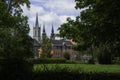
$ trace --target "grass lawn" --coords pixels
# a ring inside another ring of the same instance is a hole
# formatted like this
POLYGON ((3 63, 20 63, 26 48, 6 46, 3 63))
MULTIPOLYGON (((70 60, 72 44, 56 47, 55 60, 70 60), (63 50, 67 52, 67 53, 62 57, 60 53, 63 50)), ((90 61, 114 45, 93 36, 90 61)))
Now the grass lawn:
POLYGON ((67 68, 74 71, 79 70, 81 70, 87 72, 105 72, 116 73, 120 73, 120 65, 103 65, 95 64, 97 65, 87 64, 35 64, 34 67, 35 72, 37 70, 42 70, 46 69, 51 70, 54 68, 58 69, 57 68, 59 69, 60 68, 67 68))

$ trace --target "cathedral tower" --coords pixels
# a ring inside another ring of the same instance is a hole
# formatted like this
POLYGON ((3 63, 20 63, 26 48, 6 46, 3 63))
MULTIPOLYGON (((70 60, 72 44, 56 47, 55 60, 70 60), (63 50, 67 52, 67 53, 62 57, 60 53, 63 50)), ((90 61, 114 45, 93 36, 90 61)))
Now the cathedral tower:
POLYGON ((39 26, 38 17, 38 13, 36 13, 36 18, 35 27, 33 29, 33 39, 37 40, 40 44, 41 41, 41 27, 39 26))

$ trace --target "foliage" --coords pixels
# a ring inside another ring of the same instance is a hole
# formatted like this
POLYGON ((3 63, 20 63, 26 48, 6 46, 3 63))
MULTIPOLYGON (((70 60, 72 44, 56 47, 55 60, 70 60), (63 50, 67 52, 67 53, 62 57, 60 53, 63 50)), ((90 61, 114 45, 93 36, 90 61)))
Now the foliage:
POLYGON ((30 57, 32 54, 33 43, 32 39, 28 34, 30 29, 29 28, 28 22, 27 19, 28 19, 27 17, 22 15, 23 11, 21 7, 21 5, 27 5, 28 9, 30 7, 30 3, 29 0, 21 0, 23 1, 19 0, 19 1, 14 0, 10 0, 6 1, 7 0, 0 0, 0 28, 0 56, 6 58, 23 58, 30 57))
MULTIPOLYGON (((95 64, 96 65, 92 64, 68 64, 65 63, 61 64, 44 64, 44 65, 48 68, 48 70, 52 69, 52 67, 59 66, 63 68, 66 67, 70 68, 71 71, 76 71, 81 70, 87 73, 88 72, 95 72, 99 73, 103 72, 112 73, 120 73, 120 65, 110 65, 112 64, 108 65, 109 64, 105 65, 101 65, 97 64, 99 65, 95 64)), ((34 65, 34 70, 35 70, 39 71, 40 69, 40 71, 43 70, 43 65, 42 67, 43 64, 37 64, 34 65)))
POLYGON ((68 52, 63 52, 63 57, 68 60, 70 60, 70 53, 68 52))
POLYGON ((95 47, 100 48, 102 44, 103 47, 104 45, 108 47, 109 52, 111 53, 113 57, 120 57, 120 53, 119 55, 120 49, 119 51, 120 43, 120 24, 120 1, 118 0, 75 0, 76 4, 76 9, 81 9, 81 11, 80 16, 77 16, 75 21, 69 18, 67 19, 67 23, 62 24, 58 29, 60 33, 59 35, 62 37, 70 39, 72 39, 78 43, 78 48, 76 49, 80 51, 83 50, 87 50, 87 49, 92 47, 93 52, 95 47))
POLYGON ((50 63, 48 64, 53 63, 51 64, 58 63, 65 63, 66 61, 66 59, 58 58, 52 58, 54 59, 50 58, 39 58, 37 59, 30 59, 30 61, 34 64, 46 64, 50 63))
POLYGON ((37 71, 39 72, 35 72, 34 77, 34 79, 39 80, 119 80, 120 79, 119 75, 120 76, 119 74, 115 73, 83 73, 85 72, 78 73, 78 70, 77 72, 67 71, 69 70, 65 68, 66 69, 62 69, 61 72, 59 68, 59 71, 55 72, 54 71, 42 72, 37 71))
POLYGON ((115 57, 115 60, 114 58, 112 62, 115 64, 120 64, 120 58, 119 57, 115 57))
MULTIPOLYGON (((117 69, 113 67, 115 67, 116 66, 100 65, 93 65, 77 64, 78 65, 74 64, 75 65, 71 64, 58 64, 60 65, 56 64, 42 64, 40 65, 36 65, 35 71, 34 78, 36 77, 38 79, 46 79, 44 80, 48 79, 47 77, 49 77, 49 79, 50 80, 67 80, 65 79, 70 80, 75 80, 73 79, 80 80, 107 80, 105 79, 110 80, 118 80, 120 79, 120 75, 118 71, 118 73, 113 71, 114 72, 106 72, 109 71, 113 68, 113 69, 117 69), (92 71, 89 72, 87 71, 93 69, 91 70, 95 69, 96 70, 92 71), (86 68, 88 67, 90 69, 84 70, 84 68, 86 68), (102 69, 103 71, 103 72, 97 70, 99 70, 102 69), (107 69, 105 70, 104 70, 104 66, 107 69), (73 68, 74 66, 74 70, 73 68), (47 76, 46 78, 46 74, 47 76), (83 67, 80 67, 81 66, 83 67)), ((119 65, 118 68, 119 70, 119 65)))
POLYGON ((101 47, 100 50, 101 48, 100 53, 99 51, 97 58, 98 56, 98 62, 101 64, 111 64, 112 62, 112 56, 110 52, 109 53, 109 49, 108 51, 106 47, 101 47))
MULTIPOLYGON (((18 80, 27 80, 25 79, 34 80, 67 80, 65 79, 70 80, 119 80, 120 78, 120 74, 116 72, 95 72, 97 71, 89 72, 83 72, 85 71, 81 69, 83 68, 76 68, 76 65, 74 66, 76 69, 77 70, 72 70, 71 67, 66 66, 62 67, 60 65, 56 65, 56 64, 50 68, 47 68, 49 67, 45 64, 41 64, 40 69, 42 70, 36 69, 36 70, 31 73, 33 74, 26 73, 26 72, 24 73, 20 70, 19 69, 17 65, 13 65, 16 66, 17 66, 17 68, 13 67, 15 68, 8 68, 8 71, 5 70, 6 74, 7 73, 9 74, 5 76, 4 74, 0 75, 0 80, 7 80, 11 79, 18 80), (17 69, 18 73, 14 73, 14 69, 17 69), (11 71, 13 72, 8 72, 11 71)), ((104 65, 99 65, 101 69, 101 66, 106 66, 104 65)), ((110 68, 112 67, 110 66, 111 67, 107 66, 108 69, 107 70, 110 68)), ((93 69, 95 68, 91 68, 89 70, 93 69)), ((24 66, 26 64, 25 62, 24 66)), ((88 64, 87 66, 89 67, 88 64)), ((25 67, 24 69, 26 70, 25 67)), ((18 62, 17 60, 16 62, 18 62)), ((94 66, 96 66, 95 64, 94 66)))
POLYGON ((42 40, 41 46, 42 52, 40 57, 43 58, 49 58, 53 55, 51 55, 51 50, 52 48, 50 39, 46 36, 44 36, 44 38, 42 40))
POLYGON ((95 62, 93 58, 92 58, 87 62, 90 64, 95 64, 95 62))

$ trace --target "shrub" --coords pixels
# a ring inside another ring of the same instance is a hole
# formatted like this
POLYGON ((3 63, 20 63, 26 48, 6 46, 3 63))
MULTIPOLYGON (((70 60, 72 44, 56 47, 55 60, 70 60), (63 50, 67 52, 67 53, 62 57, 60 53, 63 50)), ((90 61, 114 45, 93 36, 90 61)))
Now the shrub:
POLYGON ((66 63, 69 64, 77 64, 78 62, 77 61, 67 60, 66 63))
POLYGON ((113 61, 111 62, 114 64, 120 64, 120 57, 115 57, 113 61))
POLYGON ((112 58, 111 51, 110 53, 108 49, 103 47, 104 48, 101 48, 100 52, 98 54, 97 59, 98 57, 98 62, 101 64, 111 64, 112 62, 112 58))
POLYGON ((40 58, 36 59, 31 59, 30 61, 35 64, 41 64, 54 63, 65 63, 66 61, 66 59, 60 58, 40 58))
POLYGON ((101 64, 111 64, 112 63, 111 54, 109 53, 100 53, 98 56, 98 62, 101 64))
POLYGON ((93 58, 91 58, 88 62, 88 64, 95 64, 95 62, 93 58))
POLYGON ((64 52, 63 55, 65 59, 70 60, 70 56, 69 52, 64 52))
POLYGON ((52 70, 42 71, 38 71, 34 72, 33 79, 34 80, 120 80, 120 74, 118 73, 114 73, 100 72, 87 72, 87 73, 78 69, 79 70, 73 71, 69 69, 71 68, 64 67, 66 68, 62 68, 58 66, 56 68, 52 68, 52 70))

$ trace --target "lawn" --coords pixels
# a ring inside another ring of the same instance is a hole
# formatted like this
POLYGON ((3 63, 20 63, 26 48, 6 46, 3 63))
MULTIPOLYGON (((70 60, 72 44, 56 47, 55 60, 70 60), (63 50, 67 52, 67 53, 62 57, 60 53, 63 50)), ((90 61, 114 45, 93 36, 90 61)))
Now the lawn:
POLYGON ((95 64, 97 65, 87 64, 37 64, 35 65, 34 66, 34 70, 37 71, 35 70, 39 71, 37 70, 43 70, 48 69, 49 70, 63 68, 69 69, 75 71, 77 70, 82 71, 80 70, 87 72, 105 72, 116 73, 120 73, 120 65, 103 65, 95 64))

